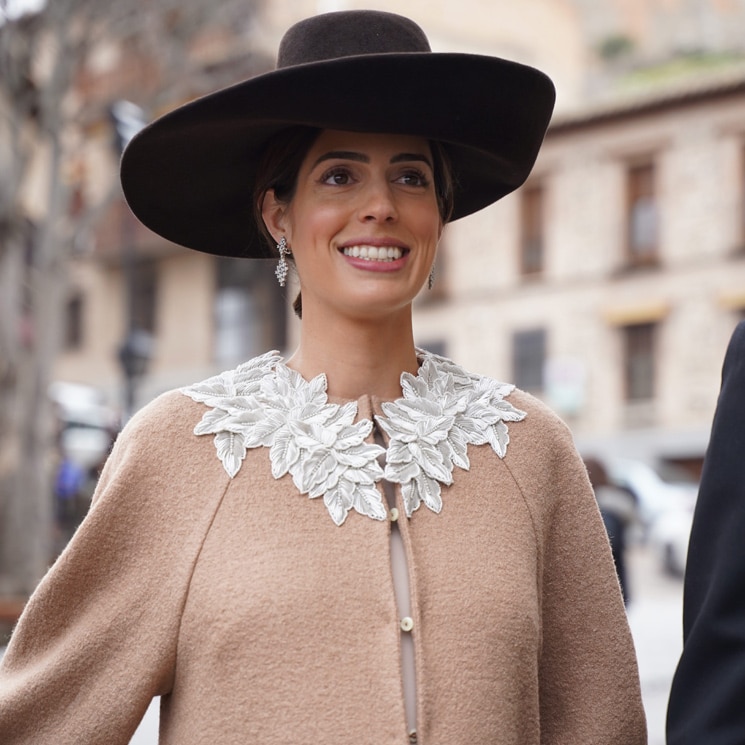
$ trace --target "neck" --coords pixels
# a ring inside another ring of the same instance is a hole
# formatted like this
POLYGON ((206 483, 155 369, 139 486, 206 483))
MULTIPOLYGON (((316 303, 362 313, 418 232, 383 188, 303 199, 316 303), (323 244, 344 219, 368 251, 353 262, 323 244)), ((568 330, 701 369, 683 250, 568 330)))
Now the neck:
POLYGON ((308 380, 322 373, 326 373, 329 397, 355 400, 366 394, 388 400, 401 397, 400 377, 402 372, 416 373, 418 366, 414 344, 410 308, 401 313, 367 321, 354 320, 335 317, 326 321, 307 316, 304 308, 299 346, 286 364, 308 380))

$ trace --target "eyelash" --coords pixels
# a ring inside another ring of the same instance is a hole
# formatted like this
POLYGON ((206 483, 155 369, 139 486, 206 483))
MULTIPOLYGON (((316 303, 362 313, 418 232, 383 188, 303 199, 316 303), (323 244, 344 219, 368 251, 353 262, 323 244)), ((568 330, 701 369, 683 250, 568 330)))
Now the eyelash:
MULTIPOLYGON (((395 181, 398 182, 404 179, 408 180, 403 184, 407 186, 427 188, 430 184, 430 180, 422 170, 415 168, 410 168, 396 177, 395 181), (409 183, 408 179, 415 178, 416 183, 409 183)), ((349 179, 353 179, 352 175, 346 166, 334 166, 323 173, 319 181, 323 184, 342 186, 348 185, 348 181, 342 184, 336 183, 331 180, 338 176, 343 176, 349 179)))
POLYGON ((347 168, 343 166, 334 166, 323 173, 319 181, 324 184, 335 185, 348 185, 346 184, 336 184, 338 183, 329 184, 330 180, 337 176, 344 176, 350 179, 352 178, 351 174, 347 168))
POLYGON ((412 177, 416 179, 417 183, 413 184, 408 184, 406 185, 420 187, 428 187, 430 184, 430 180, 424 172, 415 168, 411 168, 402 173, 397 180, 404 178, 408 179, 412 177))

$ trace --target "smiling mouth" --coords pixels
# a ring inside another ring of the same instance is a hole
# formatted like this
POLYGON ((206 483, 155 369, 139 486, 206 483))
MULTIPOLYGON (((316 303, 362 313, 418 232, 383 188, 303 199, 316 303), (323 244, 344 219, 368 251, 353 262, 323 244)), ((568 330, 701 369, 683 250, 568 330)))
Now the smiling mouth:
POLYGON ((381 247, 362 245, 343 247, 341 250, 344 255, 369 261, 376 261, 391 262, 402 258, 409 250, 398 247, 386 246, 381 247))

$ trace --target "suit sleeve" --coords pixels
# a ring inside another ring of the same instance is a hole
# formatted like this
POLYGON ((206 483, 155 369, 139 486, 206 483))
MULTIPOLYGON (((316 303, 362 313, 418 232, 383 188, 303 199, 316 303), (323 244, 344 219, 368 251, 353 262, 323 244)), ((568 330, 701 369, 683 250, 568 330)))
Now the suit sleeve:
POLYGON ((169 406, 158 401, 131 422, 120 437, 102 475, 91 510, 65 551, 45 576, 27 604, 0 665, 0 741, 5 745, 73 745, 101 743, 127 745, 153 696, 168 693, 173 675, 180 616, 194 563, 220 494, 210 503, 203 494, 201 502, 189 495, 188 466, 172 454, 179 444, 170 426, 178 429, 178 418, 169 406))
POLYGON ((724 362, 721 388, 703 471, 690 540, 684 591, 684 648, 674 677, 668 709, 667 729, 668 745, 741 745, 745 731, 745 569, 745 323, 741 323, 733 335, 724 362))

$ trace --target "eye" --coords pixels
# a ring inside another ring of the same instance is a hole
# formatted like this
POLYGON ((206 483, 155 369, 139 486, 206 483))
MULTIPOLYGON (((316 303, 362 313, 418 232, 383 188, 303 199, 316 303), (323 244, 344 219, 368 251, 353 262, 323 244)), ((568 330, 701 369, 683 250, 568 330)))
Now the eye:
POLYGON ((408 168, 396 178, 396 182, 409 186, 416 187, 427 187, 431 183, 428 177, 422 170, 415 168, 408 168))
POLYGON ((336 166, 323 173, 320 179, 320 182, 325 184, 337 186, 344 186, 352 183, 353 179, 349 169, 343 166, 336 166))

